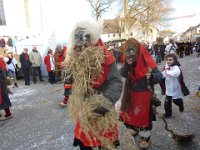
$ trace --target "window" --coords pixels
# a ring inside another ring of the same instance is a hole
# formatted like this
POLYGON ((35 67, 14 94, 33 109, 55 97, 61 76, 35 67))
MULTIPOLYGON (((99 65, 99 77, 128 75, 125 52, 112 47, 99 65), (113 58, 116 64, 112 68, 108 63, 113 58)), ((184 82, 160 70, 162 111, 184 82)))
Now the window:
POLYGON ((5 13, 4 12, 3 0, 0 0, 0 25, 6 25, 5 13))

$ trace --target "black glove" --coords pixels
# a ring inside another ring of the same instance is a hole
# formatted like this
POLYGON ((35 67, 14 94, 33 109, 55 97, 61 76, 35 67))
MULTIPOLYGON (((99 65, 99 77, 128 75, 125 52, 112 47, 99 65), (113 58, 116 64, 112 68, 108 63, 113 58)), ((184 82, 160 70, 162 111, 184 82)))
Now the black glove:
POLYGON ((109 110, 101 106, 97 107, 97 108, 93 110, 93 112, 101 115, 104 116, 107 114, 105 113, 111 112, 109 110))

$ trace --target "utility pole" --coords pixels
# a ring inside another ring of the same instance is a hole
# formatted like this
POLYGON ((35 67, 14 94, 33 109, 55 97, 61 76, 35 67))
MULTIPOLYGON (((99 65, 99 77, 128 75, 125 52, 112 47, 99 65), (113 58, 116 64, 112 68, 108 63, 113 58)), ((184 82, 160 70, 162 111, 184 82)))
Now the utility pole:
POLYGON ((124 28, 125 38, 128 39, 129 37, 128 24, 128 13, 127 15, 128 9, 128 0, 124 0, 124 24, 125 22, 124 28))
POLYGON ((40 11, 40 15, 41 27, 41 33, 45 32, 44 31, 43 17, 42 8, 42 4, 41 0, 39 0, 40 11))
POLYGON ((30 0, 24 0, 24 7, 26 19, 26 25, 29 30, 30 27, 30 22, 29 9, 29 2, 28 1, 30 0))

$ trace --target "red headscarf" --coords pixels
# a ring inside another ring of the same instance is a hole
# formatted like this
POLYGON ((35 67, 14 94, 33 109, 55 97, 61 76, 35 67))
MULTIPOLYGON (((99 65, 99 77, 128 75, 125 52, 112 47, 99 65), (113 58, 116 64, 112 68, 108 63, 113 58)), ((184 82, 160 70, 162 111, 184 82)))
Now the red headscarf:
POLYGON ((135 79, 138 80, 144 77, 147 72, 148 72, 149 68, 153 69, 157 67, 157 66, 155 62, 149 53, 144 46, 140 44, 140 48, 137 58, 137 64, 135 68, 135 79))

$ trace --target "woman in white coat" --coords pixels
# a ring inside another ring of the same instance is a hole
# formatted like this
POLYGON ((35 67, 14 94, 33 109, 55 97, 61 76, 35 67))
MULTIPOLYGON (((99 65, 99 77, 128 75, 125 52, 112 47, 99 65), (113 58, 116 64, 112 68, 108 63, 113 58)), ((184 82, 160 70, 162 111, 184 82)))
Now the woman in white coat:
POLYGON ((173 116, 172 115, 172 101, 173 99, 173 103, 180 107, 179 108, 180 112, 183 112, 184 110, 183 99, 183 93, 181 89, 180 78, 181 72, 180 68, 180 64, 177 60, 177 58, 176 54, 172 53, 168 54, 167 53, 165 57, 166 61, 166 64, 162 73, 165 79, 166 97, 164 105, 165 112, 164 116, 165 118, 173 116))

